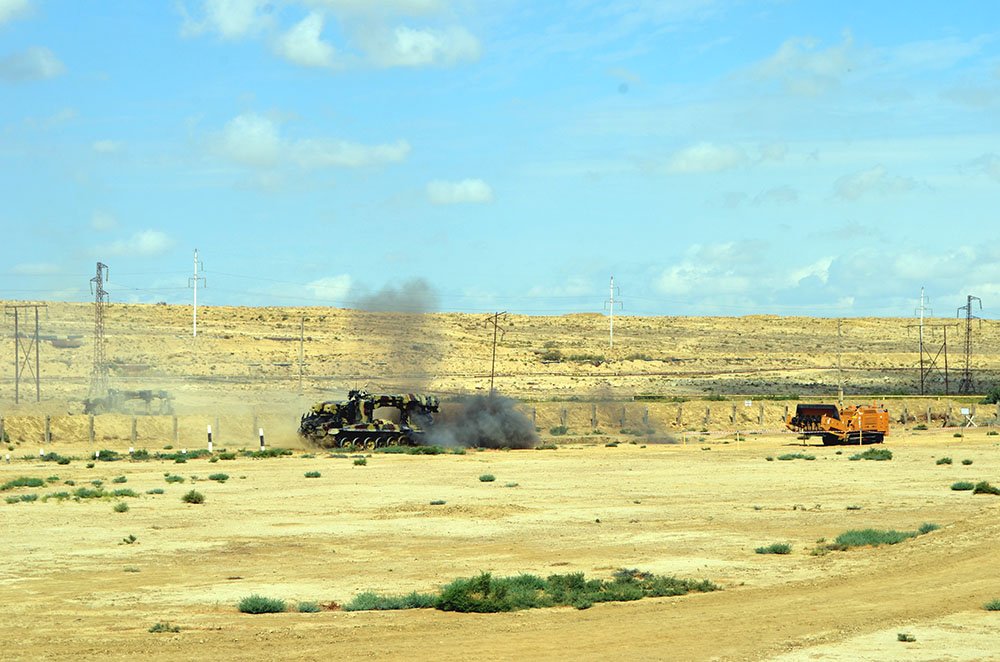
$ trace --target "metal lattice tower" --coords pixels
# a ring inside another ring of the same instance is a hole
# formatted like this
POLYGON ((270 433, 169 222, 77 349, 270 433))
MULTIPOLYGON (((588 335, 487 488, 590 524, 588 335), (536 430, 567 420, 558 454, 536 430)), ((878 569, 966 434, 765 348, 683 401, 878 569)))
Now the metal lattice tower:
POLYGON ((105 352, 104 315, 104 309, 108 302, 108 293, 104 288, 104 280, 109 279, 108 266, 98 261, 96 268, 96 275, 91 280, 91 288, 95 296, 95 320, 93 365, 89 395, 89 399, 102 398, 107 395, 108 387, 108 369, 105 352))
POLYGON ((979 318, 973 316, 973 300, 978 301, 980 309, 982 309, 982 303, 981 298, 968 295, 966 305, 957 309, 959 316, 964 310, 966 319, 965 340, 965 362, 962 379, 958 389, 958 394, 971 394, 974 389, 974 385, 971 372, 972 330, 972 321, 979 318))

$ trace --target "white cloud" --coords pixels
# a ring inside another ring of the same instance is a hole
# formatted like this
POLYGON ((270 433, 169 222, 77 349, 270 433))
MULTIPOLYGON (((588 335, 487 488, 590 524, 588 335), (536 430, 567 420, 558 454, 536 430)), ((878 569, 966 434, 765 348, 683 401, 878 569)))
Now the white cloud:
POLYGON ((773 80, 779 82, 791 93, 806 96, 816 96, 827 92, 839 86, 842 79, 856 69, 863 55, 854 48, 853 39, 849 32, 845 32, 842 43, 826 49, 819 49, 820 43, 817 39, 806 37, 797 37, 786 40, 773 55, 750 68, 750 75, 759 80, 773 80))
POLYGON ((65 72, 65 67, 52 51, 43 47, 33 47, 26 50, 12 54, 0 59, 0 79, 10 82, 17 82, 49 79, 60 75, 65 72))
POLYGON ((854 201, 870 195, 886 195, 906 192, 915 189, 918 183, 911 178, 890 175, 884 166, 880 164, 871 168, 847 175, 838 179, 835 184, 835 195, 839 198, 846 201, 854 201))
POLYGON ((392 30, 380 29, 362 32, 360 36, 362 47, 377 66, 386 67, 415 67, 435 65, 449 65, 464 61, 473 61, 479 58, 481 50, 479 42, 470 32, 460 27, 453 27, 441 30, 429 29, 416 29, 405 26, 399 26, 392 30))
POLYGON ((163 232, 156 230, 145 230, 135 234, 127 240, 119 240, 100 248, 101 253, 113 256, 134 256, 148 257, 163 254, 173 246, 174 242, 163 232))
POLYGON ((765 190, 756 196, 754 200, 754 204, 761 205, 769 205, 780 206, 793 204, 799 201, 799 195, 797 190, 790 186, 786 185, 765 190))
POLYGON ((483 179, 465 179, 458 181, 434 180, 427 184, 427 192, 428 198, 433 204, 442 205, 469 203, 488 203, 493 201, 494 197, 492 188, 483 179))
POLYGON ((0 0, 0 26, 7 22, 23 16, 29 12, 30 6, 28 0, 0 0))
POLYGON ((315 298, 330 301, 341 301, 346 298, 352 287, 352 280, 350 275, 346 274, 341 275, 321 278, 313 281, 305 285, 306 288, 315 298))
POLYGON ((306 139, 290 142, 281 138, 278 123, 268 118, 252 112, 238 116, 230 121, 215 141, 216 152, 225 157, 240 164, 253 167, 274 167, 288 163, 309 169, 328 167, 360 167, 399 162, 408 156, 411 146, 405 141, 376 145, 368 145, 340 140, 306 139))
POLYGON ((232 160, 245 165, 254 166, 275 166, 281 156, 282 146, 277 125, 270 119, 254 113, 247 113, 238 116, 228 122, 222 133, 218 146, 218 151, 232 160))
POLYGON ((985 174, 1000 183, 1000 157, 995 153, 986 153, 967 163, 963 168, 963 170, 985 174))
POLYGON ((746 160, 746 156, 742 149, 734 145, 719 145, 707 142, 703 142, 675 152, 668 165, 669 172, 681 174, 690 174, 713 173, 735 168, 743 164, 746 160))
POLYGON ((535 286, 529 290, 528 296, 533 297, 572 297, 588 295, 593 295, 598 291, 587 278, 580 276, 569 276, 563 284, 554 286, 535 286))
POLYGON ((111 230, 117 227, 118 223, 117 219, 112 214, 101 211, 95 211, 92 215, 90 223, 92 229, 99 231, 106 231, 111 230))
POLYGON ((14 266, 11 270, 12 274, 33 276, 42 275, 51 275, 59 272, 60 268, 58 265, 50 263, 25 263, 14 266))
POLYGON ((400 162, 408 156, 410 149, 409 143, 402 139, 393 143, 374 145, 368 145, 346 141, 312 140, 302 140, 289 144, 289 150, 293 161, 306 168, 333 167, 361 167, 400 162))
POLYGON ((336 63, 336 52, 332 45, 323 41, 321 37, 324 20, 322 15, 317 12, 313 12, 278 38, 274 45, 274 49, 277 54, 289 61, 303 66, 316 67, 334 67, 336 63))
POLYGON ((417 16, 435 14, 445 9, 446 3, 440 0, 305 0, 306 4, 315 7, 322 7, 338 13, 360 15, 368 15, 375 14, 390 15, 399 14, 417 16))
POLYGON ((113 140, 99 140, 92 143, 92 150, 98 153, 109 154, 118 152, 121 148, 121 143, 113 140))
POLYGON ((270 0, 204 0, 203 7, 204 17, 200 22, 190 18, 183 7, 184 19, 181 31, 183 36, 196 36, 208 31, 216 32, 225 39, 235 39, 254 34, 270 25, 270 16, 266 13, 272 6, 270 0))

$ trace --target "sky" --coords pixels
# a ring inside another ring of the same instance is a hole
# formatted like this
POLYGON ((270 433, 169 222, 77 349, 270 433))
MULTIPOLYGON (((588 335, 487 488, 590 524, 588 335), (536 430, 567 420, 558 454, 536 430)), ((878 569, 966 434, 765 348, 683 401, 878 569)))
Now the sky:
POLYGON ((1000 197, 1000 2, 967 0, 895 2, 790 0, 126 0, 0 0, 0 228, 5 258, 0 266, 0 299, 89 301, 97 261, 108 265, 110 301, 188 303, 196 248, 205 280, 199 305, 359 307, 385 293, 398 299, 416 291, 434 311, 545 313, 605 312, 614 275, 617 315, 713 315, 912 316, 923 286, 935 316, 952 317, 970 294, 982 298, 984 318, 1000 303, 1000 245, 995 238, 1000 197))

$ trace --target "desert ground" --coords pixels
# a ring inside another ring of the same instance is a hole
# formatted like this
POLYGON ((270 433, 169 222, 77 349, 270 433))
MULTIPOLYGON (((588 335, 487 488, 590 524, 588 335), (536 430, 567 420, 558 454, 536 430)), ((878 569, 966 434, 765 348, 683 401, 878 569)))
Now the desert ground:
MULTIPOLYGON (((169 389, 174 398, 173 415, 104 414, 94 418, 94 442, 82 408, 92 369, 92 305, 49 304, 40 334, 60 340, 80 336, 81 347, 40 346, 41 396, 13 403, 13 365, 0 378, 0 404, 11 460, 0 464, 0 486, 23 476, 43 479, 42 487, 12 487, 1 492, 0 521, 6 562, 0 569, 0 659, 204 659, 576 659, 987 660, 1000 652, 1000 616, 982 607, 999 596, 1000 497, 949 489, 957 481, 1000 483, 997 408, 974 397, 915 396, 916 337, 907 320, 843 320, 788 318, 624 318, 616 321, 616 347, 607 348, 606 317, 511 317, 497 353, 496 383, 539 428, 544 450, 476 450, 431 456, 371 454, 364 465, 307 445, 294 434, 299 414, 316 400, 339 397, 358 384, 375 391, 420 390, 449 396, 488 391, 492 334, 479 315, 398 316, 319 309, 206 309, 199 314, 199 339, 191 339, 189 307, 113 304, 107 315, 107 350, 113 387, 169 389), (667 598, 489 614, 460 614, 427 609, 349 612, 338 608, 360 593, 432 592, 459 576, 576 573, 607 580, 620 567, 715 582, 722 590, 667 598), (851 401, 884 400, 894 418, 889 461, 850 460, 857 447, 825 447, 782 431, 781 417, 803 399, 833 402, 841 378, 851 401), (214 425, 216 450, 255 449, 257 425, 267 429, 268 445, 290 448, 293 454, 274 458, 93 461, 94 450, 168 452, 205 447, 207 424, 214 425), (847 530, 869 528, 913 531, 927 522, 941 527, 894 545, 831 551, 822 547, 847 530), (245 615, 235 605, 250 593, 286 600, 289 612, 245 615), (90 486, 96 479, 107 489, 132 489, 138 496, 73 500, 46 496, 90 486), (790 555, 758 554, 754 549, 774 543, 791 544, 790 555), (962 407, 974 409, 978 427, 960 429, 962 407), (193 488, 205 495, 204 504, 185 504, 180 497, 193 488), (71 457, 67 465, 39 459, 39 451, 71 457), (298 613, 300 601, 324 605, 318 613, 298 613), (178 632, 150 633, 156 623, 176 625, 178 632), (791 452, 816 458, 779 460, 791 452)), ((975 377, 983 391, 1000 367, 1000 335, 989 321, 975 330, 975 377)), ((949 334, 954 383, 962 365, 949 334)))

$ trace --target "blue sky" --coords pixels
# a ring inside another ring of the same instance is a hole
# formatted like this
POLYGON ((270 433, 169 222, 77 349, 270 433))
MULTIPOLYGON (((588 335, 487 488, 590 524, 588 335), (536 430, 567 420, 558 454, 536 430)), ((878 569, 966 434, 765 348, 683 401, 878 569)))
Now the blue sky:
POLYGON ((491 0, 148 0, 0 0, 0 222, 5 246, 0 298, 88 301, 96 260, 109 264, 111 301, 188 302, 193 249, 199 249, 208 284, 198 301, 209 305, 357 305, 365 296, 421 278, 434 289, 437 310, 550 313, 602 311, 612 273, 627 314, 700 315, 712 314, 911 315, 923 285, 938 315, 951 316, 969 293, 983 298, 986 316, 1000 297, 1000 247, 995 239, 1000 198, 1000 4, 984 1, 857 2, 688 0, 491 0))

